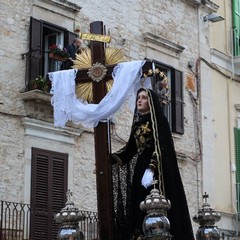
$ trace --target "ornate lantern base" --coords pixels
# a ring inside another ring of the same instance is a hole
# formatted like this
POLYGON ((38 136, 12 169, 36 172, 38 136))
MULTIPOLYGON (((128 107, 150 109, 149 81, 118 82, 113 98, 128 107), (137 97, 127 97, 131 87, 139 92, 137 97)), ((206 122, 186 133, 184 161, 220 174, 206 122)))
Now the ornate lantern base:
POLYGON ((72 226, 68 225, 70 226, 61 226, 58 232, 58 240, 82 240, 84 239, 83 234, 79 229, 79 227, 77 226, 72 226))
POLYGON ((56 222, 61 224, 60 228, 59 228, 57 240, 83 240, 84 236, 79 227, 79 221, 84 219, 86 217, 78 210, 79 209, 74 207, 74 202, 70 201, 70 197, 72 194, 69 189, 67 193, 69 199, 68 200, 65 205, 65 207, 61 209, 61 211, 54 216, 56 222))
POLYGON ((220 238, 220 233, 217 227, 213 226, 205 226, 203 227, 199 227, 199 228, 196 234, 196 239, 199 240, 219 240, 220 238))
POLYGON ((205 201, 202 206, 202 209, 199 210, 197 215, 194 216, 193 219, 194 222, 199 223, 199 228, 196 234, 196 239, 199 240, 219 240, 220 238, 220 233, 217 227, 213 225, 215 224, 215 222, 219 221, 221 218, 220 214, 210 207, 210 204, 207 202, 208 194, 204 193, 203 197, 205 200, 205 201))
POLYGON ((150 195, 147 196, 145 200, 140 203, 140 209, 147 212, 147 214, 144 219, 142 227, 143 229, 144 237, 141 239, 152 240, 170 240, 173 238, 170 234, 170 223, 167 217, 166 216, 166 212, 170 209, 171 205, 170 201, 166 199, 163 195, 160 195, 159 190, 155 188, 151 190, 150 195))
POLYGON ((169 232, 170 232, 170 223, 167 217, 163 214, 158 214, 154 213, 156 214, 151 214, 146 216, 143 222, 143 229, 146 239, 156 240, 160 240, 162 239, 167 240, 172 238, 172 237, 169 232))

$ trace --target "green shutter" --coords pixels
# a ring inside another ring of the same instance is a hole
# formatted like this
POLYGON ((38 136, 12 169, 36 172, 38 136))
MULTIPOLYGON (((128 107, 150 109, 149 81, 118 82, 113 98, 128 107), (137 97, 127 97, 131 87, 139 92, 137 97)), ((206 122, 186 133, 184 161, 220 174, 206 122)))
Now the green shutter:
POLYGON ((237 197, 237 208, 239 213, 240 211, 240 128, 234 128, 235 138, 235 145, 236 161, 236 180, 237 186, 236 184, 237 195, 236 193, 237 197))
POLYGON ((235 142, 236 158, 236 176, 237 178, 236 180, 239 184, 240 182, 240 128, 235 128, 235 142))
POLYGON ((234 52, 234 56, 240 56, 240 0, 232 0, 233 12, 233 36, 234 52))

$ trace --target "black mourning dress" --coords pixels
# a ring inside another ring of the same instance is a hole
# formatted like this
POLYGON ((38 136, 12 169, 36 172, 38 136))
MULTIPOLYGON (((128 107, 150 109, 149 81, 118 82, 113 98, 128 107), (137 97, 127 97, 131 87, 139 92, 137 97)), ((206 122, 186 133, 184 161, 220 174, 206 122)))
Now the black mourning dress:
POLYGON ((150 107, 150 113, 145 115, 141 115, 135 112, 130 137, 125 147, 119 151, 112 154, 112 160, 114 164, 112 169, 114 206, 114 240, 127 240, 143 234, 142 229, 142 224, 146 213, 140 210, 139 205, 141 201, 145 200, 146 196, 150 194, 152 187, 146 188, 142 186, 141 181, 144 173, 147 168, 155 169, 155 178, 159 180, 159 189, 171 203, 172 207, 168 212, 168 218, 170 222, 170 233, 174 236, 173 240, 193 240, 194 238, 187 203, 181 178, 178 167, 171 133, 168 122, 164 115, 159 101, 156 94, 151 90, 146 90, 148 95, 148 99, 150 107))

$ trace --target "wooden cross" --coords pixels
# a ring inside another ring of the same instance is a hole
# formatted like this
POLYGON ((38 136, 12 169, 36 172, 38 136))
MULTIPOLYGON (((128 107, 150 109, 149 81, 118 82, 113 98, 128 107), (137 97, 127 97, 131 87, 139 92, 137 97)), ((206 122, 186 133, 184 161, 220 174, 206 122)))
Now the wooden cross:
MULTIPOLYGON (((111 170, 111 166, 109 162, 109 155, 108 136, 107 123, 102 123, 100 122, 97 127, 94 128, 95 150, 96 177, 97 189, 97 203, 98 209, 99 231, 99 236, 100 240, 113 240, 113 204, 112 189, 111 170)), ((112 69, 113 71, 114 66, 109 66, 111 67, 106 67, 107 71, 105 76, 100 82, 93 81, 93 100, 95 104, 98 104, 106 94, 107 92, 105 81, 111 79, 112 69)), ((99 63, 105 65, 104 42, 91 41, 90 45, 92 57, 92 65, 99 63)), ((90 32, 96 34, 104 34, 104 27, 102 22, 98 21, 90 24, 90 32)), ((82 83, 88 81, 92 81, 88 74, 88 70, 79 70, 76 77, 76 83, 82 83)))
POLYGON ((203 198, 206 204, 207 201, 207 198, 209 198, 209 195, 205 192, 204 196, 203 194, 203 198))
MULTIPOLYGON (((96 177, 97 191, 98 221, 99 219, 99 236, 100 240, 113 240, 113 203, 111 171, 111 166, 109 160, 109 149, 108 132, 107 123, 100 122, 97 127, 94 128, 95 150, 96 177)), ((112 79, 112 72, 115 65, 110 66, 104 66, 107 71, 105 77, 100 81, 93 81, 89 76, 89 69, 79 70, 76 77, 76 83, 82 83, 91 81, 93 85, 93 101, 96 105, 103 99, 107 92, 105 81, 112 79)), ((95 41, 91 41, 90 44, 92 61, 92 65, 98 64, 105 65, 104 42, 95 41)), ((98 21, 90 24, 90 32, 94 34, 98 34, 103 35, 105 32, 105 30, 102 22, 98 21)), ((143 72, 147 72, 150 67, 151 69, 151 63, 147 61, 143 68, 143 72)))

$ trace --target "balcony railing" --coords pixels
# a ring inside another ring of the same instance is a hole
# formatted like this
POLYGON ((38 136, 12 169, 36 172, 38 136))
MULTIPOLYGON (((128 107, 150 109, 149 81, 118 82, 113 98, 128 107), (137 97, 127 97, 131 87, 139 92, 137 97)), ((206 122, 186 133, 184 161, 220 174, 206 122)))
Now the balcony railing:
POLYGON ((15 240, 29 239, 30 227, 30 205, 28 204, 11 202, 1 201, 1 205, 0 214, 1 217, 0 222, 0 239, 2 240, 6 240, 10 239, 15 240))
MULTIPOLYGON (((1 201, 0 216, 0 240, 32 240, 30 234, 30 226, 31 218, 30 220, 31 212, 31 208, 30 204, 19 203, 13 202, 1 201)), ((85 240, 90 240, 98 238, 98 217, 96 212, 84 211, 80 211, 85 217, 85 219, 79 223, 80 230, 82 231, 85 240)), ((44 214, 51 214, 53 217, 55 213, 46 213, 44 214)), ((48 240, 53 240, 51 239, 45 239, 48 240)))

